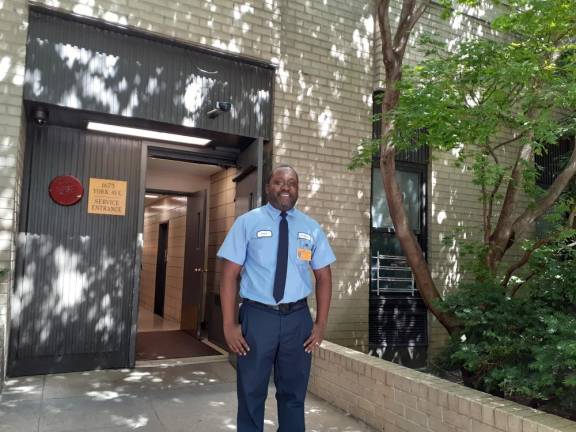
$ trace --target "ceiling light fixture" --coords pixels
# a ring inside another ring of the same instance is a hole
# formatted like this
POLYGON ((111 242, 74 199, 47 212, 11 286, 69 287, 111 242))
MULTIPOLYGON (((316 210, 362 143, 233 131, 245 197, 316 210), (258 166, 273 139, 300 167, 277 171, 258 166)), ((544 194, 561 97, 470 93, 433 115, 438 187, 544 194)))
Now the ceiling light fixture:
POLYGON ((114 134, 134 136, 143 138, 187 144, 198 145, 206 145, 211 141, 208 139, 200 138, 196 137, 155 131, 144 129, 133 128, 94 122, 88 122, 87 127, 88 130, 92 130, 114 134))

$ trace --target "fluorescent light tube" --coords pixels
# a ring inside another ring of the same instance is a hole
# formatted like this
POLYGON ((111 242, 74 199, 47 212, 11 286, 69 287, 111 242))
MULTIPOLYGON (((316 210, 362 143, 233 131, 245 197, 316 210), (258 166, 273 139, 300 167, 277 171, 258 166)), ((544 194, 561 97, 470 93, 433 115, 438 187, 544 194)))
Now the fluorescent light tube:
POLYGON ((134 136, 143 138, 187 144, 198 145, 207 145, 211 140, 197 137, 168 133, 155 131, 114 125, 94 122, 88 122, 87 127, 88 130, 92 130, 114 134, 134 136))
POLYGON ((158 195, 152 194, 145 194, 145 197, 148 198, 154 198, 154 199, 159 197, 158 195))

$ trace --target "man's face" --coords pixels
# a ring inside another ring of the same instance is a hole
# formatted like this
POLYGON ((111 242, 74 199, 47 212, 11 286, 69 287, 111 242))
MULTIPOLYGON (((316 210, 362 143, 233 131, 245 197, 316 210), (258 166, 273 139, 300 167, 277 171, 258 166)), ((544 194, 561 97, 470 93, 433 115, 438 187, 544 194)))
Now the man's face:
POLYGON ((298 198, 298 177, 294 170, 287 168, 280 168, 275 170, 266 187, 267 198, 271 205, 281 211, 286 211, 293 208, 298 198))

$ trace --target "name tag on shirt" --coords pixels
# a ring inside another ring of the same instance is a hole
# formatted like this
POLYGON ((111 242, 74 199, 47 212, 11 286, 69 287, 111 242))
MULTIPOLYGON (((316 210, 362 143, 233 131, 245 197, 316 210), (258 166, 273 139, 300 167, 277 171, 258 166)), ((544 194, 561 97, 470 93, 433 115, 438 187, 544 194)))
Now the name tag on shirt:
POLYGON ((298 232, 298 239, 302 239, 310 241, 312 241, 312 237, 306 233, 300 232, 298 232))
POLYGON ((272 237, 272 232, 269 230, 262 230, 257 232, 257 238, 261 238, 272 237))
POLYGON ((312 257, 312 251, 309 249, 302 248, 298 248, 297 250, 297 254, 299 259, 305 261, 311 261, 312 257))

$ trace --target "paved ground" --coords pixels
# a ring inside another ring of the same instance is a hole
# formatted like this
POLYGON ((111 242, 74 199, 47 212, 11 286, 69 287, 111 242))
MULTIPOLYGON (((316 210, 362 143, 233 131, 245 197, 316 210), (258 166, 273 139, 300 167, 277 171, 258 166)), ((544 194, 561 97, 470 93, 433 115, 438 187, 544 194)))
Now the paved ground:
MULTIPOLYGON (((62 432, 66 431, 105 432, 143 431, 158 432, 198 432, 235 431, 236 398, 235 393, 235 372, 228 362, 178 366, 160 366, 127 370, 113 370, 39 376, 8 379, 0 398, 0 432, 62 432)), ((329 431, 372 432, 372 428, 358 421, 313 395, 308 395, 306 406, 307 432, 329 431)), ((276 431, 276 410, 273 387, 271 386, 267 402, 265 431, 276 431)))

